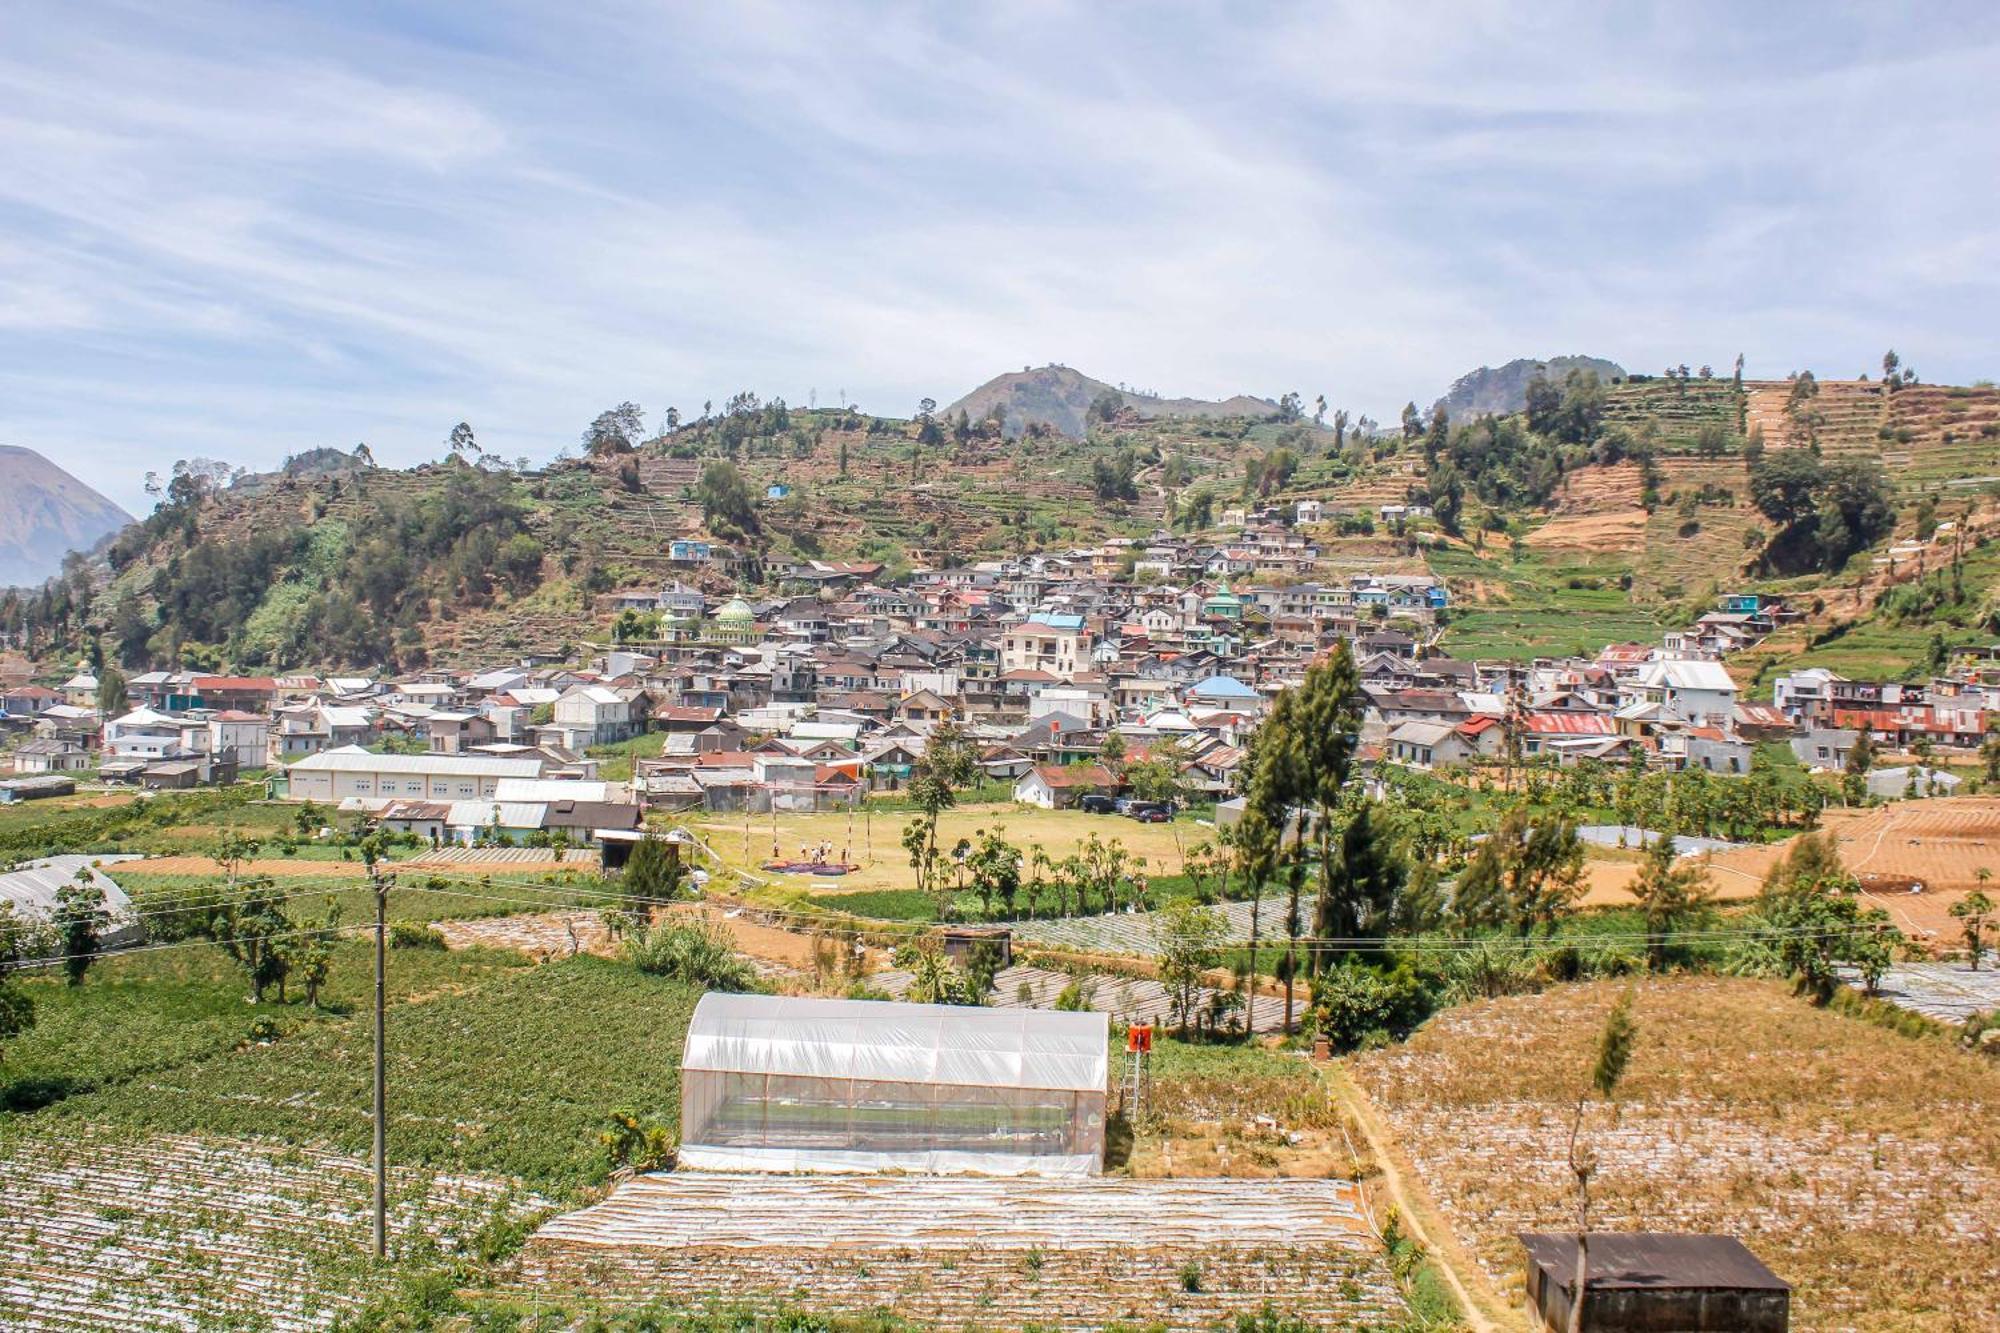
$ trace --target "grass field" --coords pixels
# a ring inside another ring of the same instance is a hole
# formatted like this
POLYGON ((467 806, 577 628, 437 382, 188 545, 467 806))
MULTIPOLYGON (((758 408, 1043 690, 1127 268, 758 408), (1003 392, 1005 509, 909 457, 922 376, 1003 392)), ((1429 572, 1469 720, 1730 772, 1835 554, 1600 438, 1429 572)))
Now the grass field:
MULTIPOLYGON (((1605 1228, 1735 1233, 1795 1289, 1794 1329, 1934 1330, 1993 1327, 2000 1318, 2000 1217, 1991 1204, 2000 1183, 2000 1068, 1942 1038, 1914 1038, 1802 1002, 1779 983, 1690 977, 1639 982, 1635 1012, 1639 1033, 1616 1115, 1599 1108, 1590 1134, 1602 1164, 1593 1185, 1594 1225, 1605 1228)), ((1599 1028, 1621 984, 1600 983, 1469 1005, 1437 1016, 1405 1045, 1356 1057, 1352 1072, 1390 1124, 1431 1194, 1498 1284, 1511 1283, 1521 1263, 1515 1232, 1564 1229, 1573 1225, 1564 1138, 1599 1028)))

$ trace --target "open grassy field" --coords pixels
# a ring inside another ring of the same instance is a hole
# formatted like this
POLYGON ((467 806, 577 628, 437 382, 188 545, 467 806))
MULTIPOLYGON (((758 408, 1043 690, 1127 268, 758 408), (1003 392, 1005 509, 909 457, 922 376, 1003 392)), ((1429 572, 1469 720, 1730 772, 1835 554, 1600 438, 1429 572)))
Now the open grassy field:
MULTIPOLYGON (((1781 1276, 1795 1284, 1794 1329, 1928 1330, 1990 1328, 2000 1321, 2000 1213, 1991 1204, 2000 1183, 2000 1068, 1940 1038, 1913 1038, 1797 1000, 1778 982, 1682 977, 1637 983, 1638 1036, 1616 1117, 1599 1107, 1590 1136, 1602 1162, 1594 1186, 1594 1225, 1607 1229, 1718 1231, 1737 1234, 1781 1276)), ((1356 1057, 1350 1067, 1460 1237, 1499 1284, 1514 1281, 1521 1260, 1514 1233, 1572 1226, 1569 1176, 1563 1158, 1570 1111, 1585 1080, 1597 1032, 1621 984, 1597 983, 1478 1003, 1442 1013, 1404 1045, 1356 1057)))
MULTIPOLYGON (((843 853, 861 869, 844 876, 774 875, 761 869, 771 857, 774 836, 772 815, 750 815, 746 824, 744 816, 710 816, 690 820, 689 825, 731 869, 817 894, 849 894, 861 891, 913 890, 917 881, 899 839, 911 814, 862 811, 843 813, 775 816, 775 838, 783 860, 796 859, 800 846, 831 841, 836 861, 843 853)), ((981 830, 999 830, 1008 841, 1026 850, 1039 846, 1054 860, 1070 855, 1092 834, 1107 842, 1116 839, 1129 854, 1145 859, 1145 873, 1157 877, 1181 874, 1181 851, 1212 839, 1212 831, 1184 818, 1171 824, 1143 824, 1128 818, 1039 809, 1023 805, 994 803, 961 806, 940 817, 939 842, 948 849, 961 838, 976 839, 981 830)))

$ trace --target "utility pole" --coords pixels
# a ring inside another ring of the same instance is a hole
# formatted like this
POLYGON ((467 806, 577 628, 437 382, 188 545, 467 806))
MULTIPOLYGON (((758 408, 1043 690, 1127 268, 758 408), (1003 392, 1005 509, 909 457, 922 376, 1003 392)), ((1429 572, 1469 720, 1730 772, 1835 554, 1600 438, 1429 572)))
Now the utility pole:
POLYGON ((379 1261, 386 1257, 386 1038, 385 1021, 386 971, 386 917, 389 889, 393 881, 381 872, 378 865, 379 847, 364 844, 363 853, 375 898, 373 1072, 373 1223, 372 1246, 374 1257, 379 1261))

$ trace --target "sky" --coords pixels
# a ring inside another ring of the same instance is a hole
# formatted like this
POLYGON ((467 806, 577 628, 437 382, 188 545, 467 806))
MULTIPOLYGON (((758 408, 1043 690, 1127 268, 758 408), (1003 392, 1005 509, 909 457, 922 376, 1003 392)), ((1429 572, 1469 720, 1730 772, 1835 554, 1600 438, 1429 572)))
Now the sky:
POLYGON ((651 4, 100 4, 15 0, 0 13, 0 441, 40 450, 137 514, 146 473, 198 455, 265 469, 306 448, 366 444, 386 464, 435 458, 458 420, 505 457, 552 458, 602 409, 625 400, 691 414, 738 391, 907 416, 925 395, 946 403, 998 372, 1051 362, 1170 396, 1301 393, 1386 420, 1478 365, 1585 352, 1641 370, 1746 359, 1751 377, 1873 372, 1891 345, 1928 381, 2000 377, 1994 310, 2000 258, 2000 6, 1419 4, 651 4))

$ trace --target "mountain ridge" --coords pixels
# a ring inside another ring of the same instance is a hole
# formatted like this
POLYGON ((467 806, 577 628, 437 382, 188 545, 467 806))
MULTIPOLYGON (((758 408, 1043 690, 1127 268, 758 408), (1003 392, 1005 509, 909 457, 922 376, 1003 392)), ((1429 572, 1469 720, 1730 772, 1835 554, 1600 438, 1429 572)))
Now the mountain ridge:
POLYGON ((1515 358, 1498 367, 1482 366, 1457 378, 1433 406, 1443 405, 1451 419, 1485 415, 1505 416, 1525 410, 1527 386, 1538 374, 1559 385, 1571 370, 1594 372, 1605 383, 1626 378, 1627 372, 1615 361, 1581 354, 1543 358, 1515 358))
POLYGON ((1004 410, 1003 430, 1010 436, 1018 435, 1030 422, 1039 422, 1064 435, 1076 439, 1087 433, 1087 416, 1092 403, 1105 393, 1116 395, 1125 408, 1144 418, 1171 417, 1203 418, 1261 416, 1279 411, 1278 402, 1251 395, 1238 395, 1222 400, 1171 398, 1125 390, 1066 366, 1051 364, 995 376, 942 409, 944 417, 954 418, 963 410, 973 421, 985 420, 997 404, 1004 410))
POLYGON ((135 520, 122 508, 34 450, 20 446, 0 445, 0 586, 35 586, 61 572, 63 556, 71 551, 88 551, 135 520))

